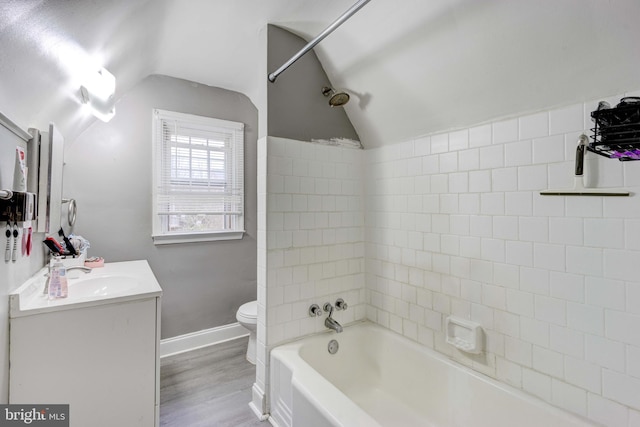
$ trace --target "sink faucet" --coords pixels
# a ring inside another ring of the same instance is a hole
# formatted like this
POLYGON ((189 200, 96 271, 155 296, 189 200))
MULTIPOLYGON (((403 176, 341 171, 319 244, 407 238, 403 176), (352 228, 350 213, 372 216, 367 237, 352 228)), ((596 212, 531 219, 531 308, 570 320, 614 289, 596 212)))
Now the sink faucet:
POLYGON ((73 270, 80 270, 86 273, 90 273, 92 270, 92 268, 91 267, 81 266, 73 266, 66 268, 66 270, 67 272, 73 270))
POLYGON ((326 327, 333 330, 337 333, 341 333, 343 331, 343 327, 341 326, 339 322, 332 318, 332 316, 334 309, 333 305, 332 305, 328 302, 324 304, 324 311, 329 313, 329 314, 325 320, 325 327, 326 327))
MULTIPOLYGON (((47 277, 44 288, 43 293, 44 295, 48 295, 48 291, 50 282, 51 272, 51 265, 49 265, 48 273, 45 273, 46 278, 47 277)), ((72 266, 65 269, 67 272, 71 270, 80 270, 86 273, 90 273, 92 270, 92 268, 83 266, 72 266)))

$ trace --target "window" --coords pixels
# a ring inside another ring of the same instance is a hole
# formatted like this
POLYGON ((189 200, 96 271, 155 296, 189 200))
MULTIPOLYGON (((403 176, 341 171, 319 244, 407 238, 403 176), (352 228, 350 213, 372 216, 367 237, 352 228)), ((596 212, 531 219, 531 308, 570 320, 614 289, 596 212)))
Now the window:
POLYGON ((153 147, 154 152, 153 193, 153 239, 156 244, 193 242, 200 241, 241 239, 244 231, 244 155, 244 124, 211 118, 155 109, 153 113, 153 147))

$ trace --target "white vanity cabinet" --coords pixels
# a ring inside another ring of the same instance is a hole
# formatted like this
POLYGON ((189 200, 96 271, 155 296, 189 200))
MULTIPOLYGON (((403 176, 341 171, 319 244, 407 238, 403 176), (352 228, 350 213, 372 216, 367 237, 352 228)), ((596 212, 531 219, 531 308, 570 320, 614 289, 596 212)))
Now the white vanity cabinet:
MULTIPOLYGON (((83 280, 91 286, 89 278, 95 272, 104 276, 101 280, 118 279, 122 274, 109 273, 108 264, 102 272, 95 271, 77 279, 77 283, 70 282, 68 302, 49 302, 40 298, 42 306, 33 305, 23 292, 24 311, 12 313, 10 321, 10 403, 31 404, 69 404, 71 427, 111 427, 115 426, 140 427, 159 426, 159 382, 160 288, 155 281, 156 290, 141 286, 123 293, 115 286, 98 300, 85 296, 73 302, 74 287, 82 286, 83 280)), ((138 268, 148 269, 148 265, 144 262, 138 268)), ((90 279, 98 279, 99 275, 90 279)))

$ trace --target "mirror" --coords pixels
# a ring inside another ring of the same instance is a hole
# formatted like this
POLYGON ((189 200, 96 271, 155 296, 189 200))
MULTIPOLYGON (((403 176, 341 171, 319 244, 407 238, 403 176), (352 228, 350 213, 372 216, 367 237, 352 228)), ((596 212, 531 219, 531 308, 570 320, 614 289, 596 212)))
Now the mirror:
MULTIPOLYGON (((47 132, 42 132, 39 136, 38 200, 37 231, 49 234, 54 234, 58 231, 61 221, 62 194, 63 178, 63 156, 64 142, 62 136, 53 123, 51 123, 47 132)), ((38 140, 37 131, 32 133, 34 136, 34 140, 38 140)))
POLYGON ((76 200, 72 198, 62 198, 61 222, 61 226, 67 235, 73 233, 75 222, 77 215, 77 207, 76 200))

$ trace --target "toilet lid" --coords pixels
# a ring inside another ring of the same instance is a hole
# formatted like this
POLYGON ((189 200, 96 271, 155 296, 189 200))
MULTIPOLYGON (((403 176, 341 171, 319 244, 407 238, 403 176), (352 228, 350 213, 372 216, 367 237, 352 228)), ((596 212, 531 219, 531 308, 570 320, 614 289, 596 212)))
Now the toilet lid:
POLYGON ((257 301, 251 301, 240 306, 240 308, 238 309, 236 317, 241 320, 247 323, 257 323, 257 301))

